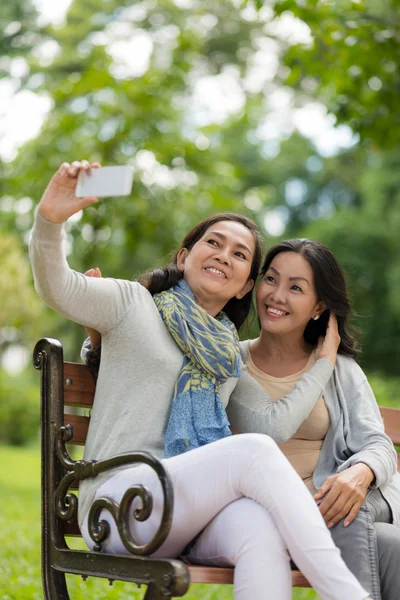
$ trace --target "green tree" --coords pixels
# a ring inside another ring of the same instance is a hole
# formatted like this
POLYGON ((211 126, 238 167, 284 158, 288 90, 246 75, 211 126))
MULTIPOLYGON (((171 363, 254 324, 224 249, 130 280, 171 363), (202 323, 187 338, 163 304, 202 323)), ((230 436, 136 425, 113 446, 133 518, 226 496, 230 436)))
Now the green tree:
POLYGON ((293 0, 278 0, 274 5, 277 16, 288 13, 300 19, 309 26, 313 40, 310 45, 296 44, 287 48, 284 54, 284 62, 288 68, 284 82, 304 96, 317 98, 337 117, 337 122, 349 125, 353 131, 359 134, 362 143, 372 143, 375 147, 394 148, 400 144, 399 126, 400 122, 397 97, 400 86, 400 0, 340 0, 333 2, 324 2, 320 0, 307 0, 300 2, 293 0))
MULTIPOLYGON (((58 49, 48 67, 32 62, 28 86, 37 80, 32 77, 40 72, 44 81, 38 89, 50 94, 54 105, 39 137, 25 144, 14 164, 6 165, 5 179, 8 196, 2 203, 13 208, 3 213, 0 228, 18 230, 24 243, 33 217, 33 207, 21 218, 16 209, 25 196, 35 204, 52 173, 67 157, 96 159, 105 164, 132 163, 135 169, 134 189, 131 198, 105 200, 68 225, 68 242, 73 251, 69 262, 80 271, 98 264, 105 275, 131 277, 149 267, 162 263, 193 222, 217 210, 237 210, 250 213, 264 227, 276 211, 285 226, 284 236, 309 235, 327 241, 345 265, 364 331, 365 365, 391 372, 396 368, 389 350, 394 341, 398 318, 395 300, 400 276, 395 267, 398 165, 395 156, 381 150, 379 154, 359 144, 330 158, 322 157, 313 143, 297 134, 273 143, 259 134, 259 126, 268 114, 268 94, 277 89, 281 69, 275 82, 266 77, 263 68, 253 69, 267 40, 277 46, 266 24, 275 17, 264 10, 257 15, 249 6, 233 11, 231 2, 200 2, 184 8, 171 0, 134 5, 128 2, 77 0, 70 6, 64 26, 46 31, 58 49), (202 105, 193 110, 194 92, 205 77, 212 77, 214 84, 220 85, 226 106, 238 99, 227 119, 205 120, 202 105), (134 39, 141 38, 149 51, 147 63, 126 65, 126 57, 135 57, 134 39), (386 324, 382 329, 380 303, 384 305, 386 324), (380 279, 384 270, 385 280, 380 297, 380 279), (380 330, 382 340, 373 345, 380 330)), ((328 36, 328 23, 355 30, 347 21, 351 15, 366 18, 363 11, 349 3, 295 2, 275 2, 277 17, 287 10, 308 22, 315 40, 313 46, 291 48, 279 41, 290 68, 288 83, 296 89, 298 103, 313 95, 329 107, 338 78, 348 79, 347 69, 326 68, 317 36, 328 36), (289 64, 296 51, 304 67, 289 64), (307 61, 315 61, 308 73, 307 61), (313 77, 312 68, 321 75, 313 77)), ((83 332, 47 310, 45 333, 60 337, 67 347, 67 355, 76 359, 83 332)), ((340 49, 349 44, 334 34, 330 57, 343 60, 340 49)), ((348 97, 352 107, 364 102, 363 85, 348 97)), ((372 54, 377 43, 373 35, 369 41, 372 54)), ((375 9, 387 15, 387 3, 375 9)), ((267 244, 273 243, 277 237, 267 235, 267 244)), ((378 89, 373 98, 385 99, 378 89)), ((369 134, 359 130, 366 141, 369 134)))
MULTIPOLYGON (((5 2, 0 5, 0 78, 7 77, 10 75, 10 69, 12 61, 16 59, 20 59, 26 61, 32 50, 45 36, 45 28, 38 26, 38 12, 31 0, 13 0, 13 2, 5 2)), ((20 85, 22 81, 15 78, 13 82, 15 84, 20 85)))

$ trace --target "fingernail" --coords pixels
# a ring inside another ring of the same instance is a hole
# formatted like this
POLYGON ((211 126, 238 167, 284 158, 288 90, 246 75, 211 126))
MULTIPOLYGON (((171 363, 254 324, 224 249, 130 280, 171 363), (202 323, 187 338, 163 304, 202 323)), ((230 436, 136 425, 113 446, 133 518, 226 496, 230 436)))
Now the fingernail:
POLYGON ((334 524, 333 523, 329 523, 328 526, 329 529, 333 527, 334 524))

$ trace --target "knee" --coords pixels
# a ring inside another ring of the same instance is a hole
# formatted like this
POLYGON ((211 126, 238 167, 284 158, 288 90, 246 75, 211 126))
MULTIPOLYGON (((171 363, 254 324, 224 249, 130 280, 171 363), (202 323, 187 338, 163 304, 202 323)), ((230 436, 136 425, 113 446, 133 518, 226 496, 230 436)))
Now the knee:
POLYGON ((245 434, 240 434, 233 437, 238 441, 238 443, 242 448, 255 453, 260 451, 264 451, 270 453, 281 452, 278 446, 274 440, 270 436, 262 434, 252 433, 247 433, 245 434))

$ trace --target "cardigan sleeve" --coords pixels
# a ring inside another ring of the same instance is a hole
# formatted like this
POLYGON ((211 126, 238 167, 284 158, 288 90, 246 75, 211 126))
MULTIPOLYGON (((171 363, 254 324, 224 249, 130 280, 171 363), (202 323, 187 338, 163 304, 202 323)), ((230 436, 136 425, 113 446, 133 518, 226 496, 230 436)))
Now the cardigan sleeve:
POLYGON ((308 372, 304 374, 291 391, 281 398, 278 402, 274 402, 271 397, 257 381, 243 368, 238 382, 230 398, 227 408, 227 412, 231 427, 241 433, 260 433, 269 435, 279 444, 289 440, 307 417, 323 393, 325 387, 333 372, 333 365, 327 359, 319 359, 308 372))
POLYGON ((353 393, 346 393, 347 415, 347 425, 344 432, 347 449, 346 452, 352 455, 339 466, 338 473, 357 463, 366 463, 375 474, 374 486, 381 487, 387 484, 397 470, 397 455, 392 442, 384 431, 384 426, 374 394, 365 375, 363 379, 354 389, 353 393))
POLYGON ((30 242, 30 256, 34 278, 35 288, 41 298, 54 310, 69 319, 85 326, 91 327, 103 334, 112 329, 124 316, 128 311, 137 297, 137 288, 140 284, 127 281, 108 278, 95 278, 87 277, 71 269, 68 264, 66 257, 63 226, 47 220, 37 212, 30 242))

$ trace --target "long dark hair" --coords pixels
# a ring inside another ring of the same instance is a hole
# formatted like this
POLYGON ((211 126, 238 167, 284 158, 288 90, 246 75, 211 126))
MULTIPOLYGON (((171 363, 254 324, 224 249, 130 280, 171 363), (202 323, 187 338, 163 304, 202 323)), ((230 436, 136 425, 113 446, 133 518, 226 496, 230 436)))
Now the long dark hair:
MULTIPOLYGON (((188 232, 180 246, 173 254, 171 262, 164 267, 149 271, 143 274, 140 278, 140 283, 149 290, 152 295, 166 290, 170 288, 183 278, 183 273, 177 268, 177 257, 179 252, 183 247, 190 251, 193 247, 202 237, 209 228, 217 222, 228 221, 239 223, 248 229, 253 235, 255 243, 255 247, 249 279, 257 280, 262 258, 261 240, 259 231, 257 225, 251 220, 244 216, 234 213, 219 213, 205 219, 188 232)), ((252 305, 252 298, 253 290, 250 290, 242 299, 232 298, 225 306, 223 310, 235 325, 238 330, 247 317, 252 305)))
POLYGON ((265 275, 273 259, 282 252, 295 252, 304 257, 312 268, 316 293, 319 301, 323 301, 327 308, 321 315, 319 320, 310 320, 304 331, 304 338, 311 346, 317 346, 318 338, 325 335, 330 312, 331 310, 337 317, 339 334, 341 338, 338 353, 355 358, 359 352, 355 347, 355 335, 359 332, 348 323, 352 313, 351 305, 349 299, 343 270, 329 248, 317 241, 303 238, 284 240, 270 249, 267 254, 261 269, 261 276, 265 275))

